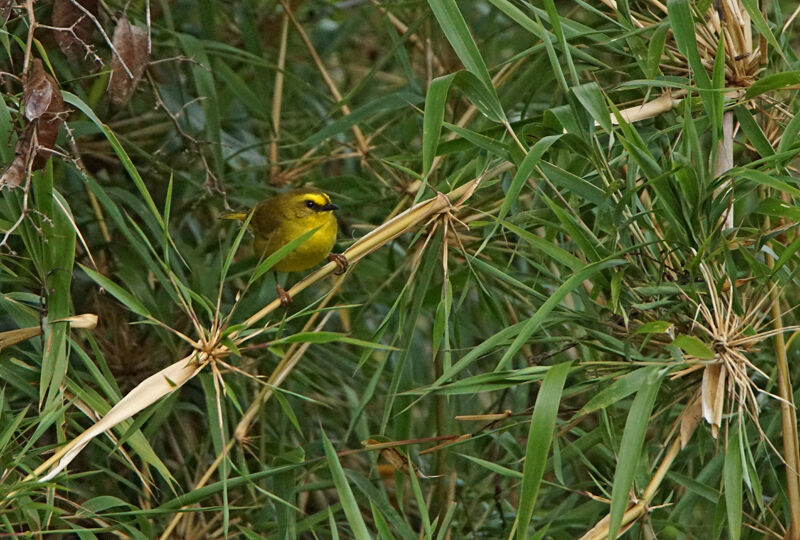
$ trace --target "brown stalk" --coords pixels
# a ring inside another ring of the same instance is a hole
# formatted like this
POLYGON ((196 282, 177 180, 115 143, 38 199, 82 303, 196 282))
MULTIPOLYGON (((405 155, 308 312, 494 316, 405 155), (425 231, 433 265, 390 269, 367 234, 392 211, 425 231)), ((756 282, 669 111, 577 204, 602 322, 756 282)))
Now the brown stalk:
MULTIPOLYGON (((780 305, 780 294, 777 287, 773 287, 770 292, 771 308, 775 329, 780 331, 775 336, 775 344, 778 392, 780 399, 783 447, 783 454, 789 503, 790 522, 787 538, 796 539, 800 538, 800 474, 800 449, 798 449, 798 431, 796 414, 786 352, 786 345, 783 331, 783 323, 780 305)), ((768 267, 774 267, 774 260, 768 254, 766 258, 768 267)))
POLYGON ((278 60, 274 83, 274 89, 272 105, 273 138, 270 144, 269 157, 271 165, 269 175, 269 180, 271 184, 276 185, 276 179, 279 177, 281 170, 279 163, 279 150, 280 124, 283 92, 284 84, 284 74, 288 36, 288 30, 289 18, 287 13, 284 13, 281 26, 281 33, 278 60))

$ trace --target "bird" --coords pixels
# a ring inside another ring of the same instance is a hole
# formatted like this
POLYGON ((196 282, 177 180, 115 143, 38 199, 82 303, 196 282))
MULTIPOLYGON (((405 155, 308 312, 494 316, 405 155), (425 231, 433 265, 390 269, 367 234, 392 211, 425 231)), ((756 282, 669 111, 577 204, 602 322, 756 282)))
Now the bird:
POLYGON ((282 306, 286 306, 293 300, 278 282, 277 272, 293 272, 305 270, 327 259, 338 266, 338 274, 344 273, 349 265, 345 255, 331 252, 337 239, 338 225, 334 212, 340 208, 332 202, 329 195, 315 188, 302 188, 288 191, 265 200, 256 205, 251 211, 230 213, 221 216, 226 219, 245 220, 252 211, 252 216, 249 226, 254 235, 253 250, 256 257, 262 260, 292 241, 306 233, 316 229, 313 235, 274 265, 276 290, 282 306))

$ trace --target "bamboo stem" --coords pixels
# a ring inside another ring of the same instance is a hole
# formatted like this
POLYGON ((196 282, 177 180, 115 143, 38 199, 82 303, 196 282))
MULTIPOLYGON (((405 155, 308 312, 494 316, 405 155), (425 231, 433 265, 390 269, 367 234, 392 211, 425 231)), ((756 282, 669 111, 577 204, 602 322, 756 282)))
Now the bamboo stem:
MULTIPOLYGON (((800 540, 800 474, 800 451, 798 447, 798 432, 797 421, 786 352, 786 348, 780 304, 780 294, 777 286, 770 289, 771 312, 777 332, 775 336, 775 344, 778 392, 780 398, 783 448, 790 518, 789 529, 786 537, 793 540, 800 540)), ((767 264, 771 269, 774 265, 772 257, 766 256, 767 264)))
POLYGON ((279 145, 281 112, 284 83, 284 74, 287 48, 289 19, 288 12, 285 12, 282 21, 280 43, 277 68, 275 75, 272 108, 273 138, 270 144, 269 156, 270 164, 270 183, 275 184, 281 170, 279 163, 279 145))

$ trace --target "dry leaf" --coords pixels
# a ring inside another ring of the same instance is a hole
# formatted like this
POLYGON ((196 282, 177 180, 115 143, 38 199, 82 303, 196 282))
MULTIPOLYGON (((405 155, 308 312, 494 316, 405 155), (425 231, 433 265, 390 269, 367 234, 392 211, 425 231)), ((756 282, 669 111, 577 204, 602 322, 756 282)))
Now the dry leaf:
POLYGON ((58 93, 58 86, 49 74, 45 71, 42 63, 40 59, 33 59, 30 71, 25 82, 23 97, 23 103, 26 119, 30 121, 36 120, 45 114, 50 106, 54 95, 58 93))
POLYGON ((34 58, 26 78, 23 93, 24 117, 29 121, 18 138, 15 150, 16 157, 0 178, 0 187, 19 187, 23 182, 31 159, 33 159, 31 170, 37 170, 43 168, 49 156, 54 153, 53 148, 56 142, 60 125, 64 120, 66 109, 58 84, 52 76, 46 72, 40 59, 34 58))
POLYGON ((88 42, 95 30, 95 23, 76 3, 94 16, 97 16, 97 0, 55 0, 51 19, 55 39, 62 52, 69 57, 77 58, 91 51, 88 42))
POLYGON ((3 172, 0 176, 0 190, 4 187, 13 188, 21 186, 23 182, 27 168, 25 158, 18 155, 12 162, 3 172))
POLYGON ((7 347, 11 346, 41 334, 41 329, 38 325, 34 327, 30 327, 1 332, 0 333, 0 351, 7 347))
POLYGON ((721 422, 724 399, 724 389, 727 372, 721 364, 714 364, 706 367, 703 373, 702 386, 702 414, 704 419, 711 425, 713 438, 717 438, 721 422))
POLYGON ((69 322, 71 328, 88 329, 93 329, 97 327, 98 317, 96 314, 84 313, 86 314, 77 315, 65 318, 59 319, 53 322, 69 322))
POLYGON ((362 441, 362 444, 368 451, 374 448, 379 449, 379 455, 388 462, 389 466, 395 470, 397 470, 404 474, 408 475, 412 467, 415 474, 418 478, 433 478, 422 473, 420 469, 394 447, 389 445, 394 443, 381 443, 373 438, 366 441, 362 441))
MULTIPOLYGON (((0 332, 0 351, 5 348, 39 335, 42 330, 41 326, 34 326, 2 332, 0 332)), ((52 322, 69 322, 72 328, 78 328, 93 329, 96 327, 98 318, 96 314, 83 314, 61 319, 52 322)))
POLYGON ((185 383, 196 375, 206 365, 197 361, 195 355, 191 355, 167 367, 144 380, 111 409, 104 417, 67 444, 61 447, 58 452, 39 467, 28 478, 34 477, 49 469, 48 473, 38 481, 45 482, 54 477, 66 467, 94 437, 112 428, 181 387, 185 383))
POLYGON ((113 45, 116 51, 111 64, 111 73, 108 90, 112 103, 117 107, 122 107, 129 101, 145 69, 149 63, 149 53, 147 47, 147 31, 136 26, 132 26, 124 15, 118 22, 114 32, 113 45))
POLYGON ((32 60, 30 72, 26 80, 23 96, 26 118, 33 121, 26 128, 18 141, 16 152, 18 156, 28 153, 35 138, 35 148, 37 152, 33 166, 34 170, 43 168, 55 144, 60 126, 63 122, 66 109, 59 87, 54 78, 44 70, 41 60, 37 58, 32 60))

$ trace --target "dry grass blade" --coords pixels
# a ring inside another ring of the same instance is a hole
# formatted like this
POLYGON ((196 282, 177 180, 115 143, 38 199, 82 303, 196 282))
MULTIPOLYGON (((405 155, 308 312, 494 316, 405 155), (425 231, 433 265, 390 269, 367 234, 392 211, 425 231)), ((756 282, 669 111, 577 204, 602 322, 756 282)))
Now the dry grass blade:
MULTIPOLYGON (((34 326, 2 332, 0 332, 0 351, 6 348, 41 334, 42 330, 42 326, 34 326)), ((98 317, 94 314, 82 314, 53 321, 53 323, 68 322, 72 328, 93 329, 97 326, 98 317)))
POLYGON ((118 403, 99 421, 61 448, 54 455, 25 478, 30 480, 47 471, 40 481, 44 482, 50 480, 63 470, 94 437, 130 418, 135 414, 178 389, 205 367, 208 361, 200 361, 197 354, 193 353, 187 357, 171 365, 146 379, 130 392, 118 403))
POLYGON ((24 341, 41 334, 41 327, 37 326, 5 331, 0 334, 0 351, 4 350, 3 349, 24 341))

